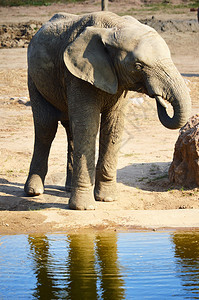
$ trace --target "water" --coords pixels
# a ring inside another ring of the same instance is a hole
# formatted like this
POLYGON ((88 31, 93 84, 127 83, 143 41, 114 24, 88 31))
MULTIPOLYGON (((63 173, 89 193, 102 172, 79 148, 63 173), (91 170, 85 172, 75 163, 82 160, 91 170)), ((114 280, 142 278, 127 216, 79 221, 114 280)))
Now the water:
POLYGON ((106 233, 68 234, 28 235, 0 236, 0 299, 107 299, 159 299, 199 299, 199 233, 162 232, 106 233))

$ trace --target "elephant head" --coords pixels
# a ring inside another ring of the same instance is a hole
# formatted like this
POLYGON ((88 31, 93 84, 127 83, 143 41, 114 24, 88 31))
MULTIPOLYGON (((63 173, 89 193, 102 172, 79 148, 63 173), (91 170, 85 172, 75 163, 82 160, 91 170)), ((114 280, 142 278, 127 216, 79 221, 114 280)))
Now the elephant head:
POLYGON ((110 94, 116 94, 119 87, 125 90, 138 91, 143 92, 156 99, 159 119, 164 126, 171 129, 176 129, 182 127, 186 122, 189 117, 191 110, 191 102, 188 90, 184 81, 180 74, 174 65, 171 58, 170 52, 166 43, 156 31, 148 26, 142 24, 130 17, 126 17, 124 25, 119 28, 104 28, 88 27, 72 42, 67 46, 64 52, 64 62, 69 71, 75 76, 92 84, 98 88, 110 94), (169 116, 166 109, 167 105, 165 100, 172 104, 174 113, 172 118, 169 116))

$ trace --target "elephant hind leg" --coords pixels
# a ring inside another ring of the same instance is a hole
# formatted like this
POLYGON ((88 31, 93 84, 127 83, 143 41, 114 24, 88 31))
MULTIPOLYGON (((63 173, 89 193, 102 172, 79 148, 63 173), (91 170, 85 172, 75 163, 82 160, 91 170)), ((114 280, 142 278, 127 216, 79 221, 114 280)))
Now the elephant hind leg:
POLYGON ((35 86, 33 82, 29 78, 29 89, 32 108, 33 114, 35 135, 34 150, 30 167, 29 173, 24 189, 26 194, 33 196, 38 195, 43 193, 44 189, 44 182, 48 167, 48 158, 52 142, 56 134, 58 123, 58 111, 50 104, 46 101, 38 91, 35 86))

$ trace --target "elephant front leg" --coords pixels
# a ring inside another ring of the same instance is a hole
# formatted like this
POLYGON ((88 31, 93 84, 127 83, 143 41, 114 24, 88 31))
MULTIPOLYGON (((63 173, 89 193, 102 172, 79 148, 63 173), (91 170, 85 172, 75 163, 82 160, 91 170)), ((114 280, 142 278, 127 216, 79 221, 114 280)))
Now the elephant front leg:
POLYGON ((68 144, 67 159, 67 171, 66 169, 67 174, 65 186, 65 190, 68 192, 71 192, 72 183, 73 165, 73 156, 74 146, 72 134, 69 123, 69 121, 65 121, 61 123, 64 127, 66 131, 68 144))
POLYGON ((103 112, 101 118, 100 139, 99 152, 99 156, 96 168, 96 174, 94 194, 97 201, 111 202, 117 200, 117 195, 116 172, 118 159, 118 155, 120 147, 124 124, 125 109, 126 103, 125 99, 120 99, 113 108, 109 111, 103 112))
POLYGON ((71 196, 69 202, 69 208, 73 209, 84 210, 91 210, 95 209, 95 201, 93 193, 94 178, 95 172, 95 145, 97 130, 93 130, 93 128, 86 128, 82 129, 77 127, 74 131, 74 160, 72 181, 72 185, 71 196))
POLYGON ((78 109, 72 113, 72 118, 70 119, 73 137, 74 144, 73 161, 73 168, 72 181, 71 196, 69 202, 69 208, 79 210, 95 210, 95 202, 93 190, 95 173, 95 152, 96 136, 98 131, 99 125, 99 118, 100 114, 99 109, 94 105, 88 109, 81 109, 81 111, 78 109))

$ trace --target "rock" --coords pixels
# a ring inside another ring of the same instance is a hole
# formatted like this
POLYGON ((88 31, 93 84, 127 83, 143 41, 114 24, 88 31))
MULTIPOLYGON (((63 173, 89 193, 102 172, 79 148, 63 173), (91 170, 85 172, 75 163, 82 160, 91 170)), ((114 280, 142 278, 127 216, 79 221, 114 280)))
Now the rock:
POLYGON ((42 24, 41 22, 34 21, 28 21, 30 22, 22 23, 6 24, 0 25, 0 48, 25 47, 27 47, 31 39, 36 32, 41 28, 42 24))
POLYGON ((30 24, 31 31, 32 30, 37 30, 37 25, 33 23, 34 24, 30 24))
POLYGON ((189 120, 185 125, 185 126, 181 128, 179 137, 175 145, 174 157, 171 165, 169 169, 169 178, 170 182, 176 183, 188 187, 199 186, 199 114, 195 114, 197 115, 192 116, 189 120))
POLYGON ((20 39, 16 42, 18 48, 19 47, 23 47, 24 43, 25 42, 21 39, 20 39))
POLYGON ((150 19, 142 19, 139 21, 143 23, 143 24, 151 26, 153 28, 160 33, 163 32, 198 32, 199 28, 199 26, 197 20, 193 19, 187 20, 161 20, 157 19, 152 16, 152 18, 150 19))
POLYGON ((27 106, 31 106, 31 105, 30 101, 28 97, 12 97, 8 100, 12 101, 7 103, 8 104, 17 104, 15 103, 21 104, 27 106))
POLYGON ((24 98, 21 97, 18 101, 18 103, 26 106, 31 106, 30 100, 29 102, 27 97, 22 97, 24 98))

